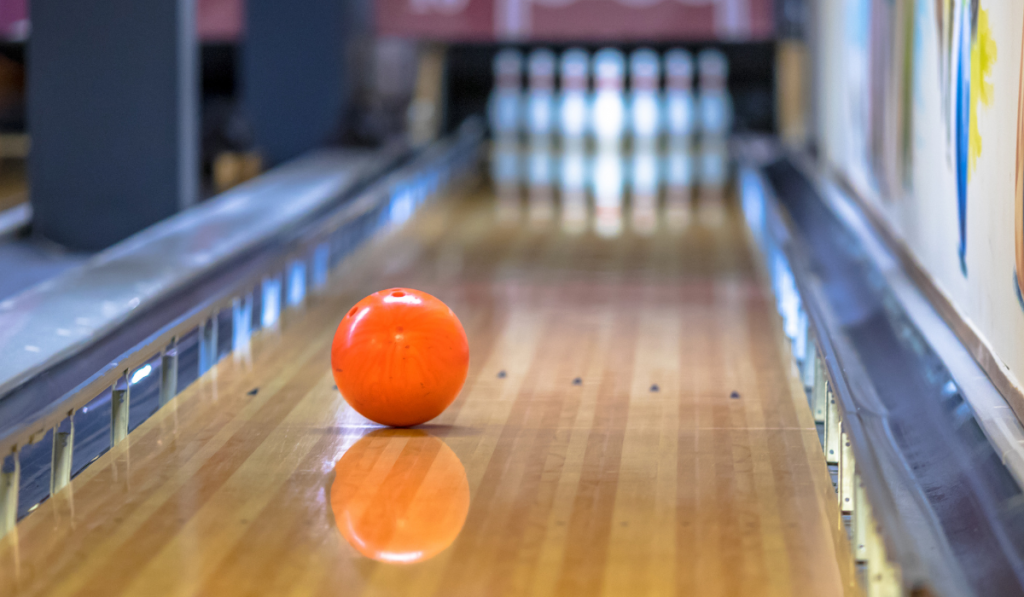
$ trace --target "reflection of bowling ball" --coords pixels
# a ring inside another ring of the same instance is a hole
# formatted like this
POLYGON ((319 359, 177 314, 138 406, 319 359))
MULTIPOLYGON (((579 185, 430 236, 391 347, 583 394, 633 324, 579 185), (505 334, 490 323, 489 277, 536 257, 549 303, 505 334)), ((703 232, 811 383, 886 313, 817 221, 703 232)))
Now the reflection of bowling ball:
POLYGON ((375 560, 392 563, 416 563, 433 557, 451 545, 463 527, 469 510, 470 494, 466 473, 458 457, 443 441, 420 430, 380 429, 365 436, 352 446, 337 463, 331 493, 331 503, 338 528, 347 541, 360 553, 375 560))
POLYGON ((443 302, 424 292, 401 287, 377 292, 359 301, 340 322, 332 346, 332 365, 337 386, 348 403, 363 416, 381 424, 404 427, 423 423, 437 416, 456 398, 466 379, 469 360, 468 342, 462 326, 455 314, 443 302))

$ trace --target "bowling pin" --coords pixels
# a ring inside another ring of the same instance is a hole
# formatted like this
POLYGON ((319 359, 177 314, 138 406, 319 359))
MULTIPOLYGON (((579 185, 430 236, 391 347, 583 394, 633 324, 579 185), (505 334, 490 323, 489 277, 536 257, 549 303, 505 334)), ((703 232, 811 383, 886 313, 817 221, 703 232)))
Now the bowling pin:
POLYGON ((554 94, 555 72, 555 55, 550 50, 543 48, 537 48, 530 53, 528 61, 528 75, 529 83, 526 102, 526 129, 532 142, 545 140, 554 132, 555 118, 554 94))
POLYGON ((517 137, 522 119, 522 54, 516 49, 502 49, 495 57, 493 61, 493 67, 495 86, 489 99, 488 110, 489 121, 492 133, 495 139, 505 139, 517 137))
POLYGON ((676 48, 668 51, 664 57, 665 81, 665 122, 670 145, 682 142, 688 143, 694 132, 695 110, 695 101, 693 91, 693 57, 688 51, 676 48))
POLYGON ((619 150, 626 125, 626 112, 624 86, 625 62, 623 55, 618 49, 606 48, 595 53, 593 62, 595 90, 591 105, 590 122, 595 141, 600 150, 615 152, 619 150))
POLYGON ((642 48, 631 53, 629 63, 630 86, 629 107, 629 122, 635 144, 654 147, 662 128, 662 100, 660 96, 660 63, 657 55, 653 50, 642 48))
POLYGON ((732 106, 727 87, 728 65, 724 54, 714 49, 705 49, 698 54, 697 61, 699 80, 698 110, 701 133, 698 170, 699 176, 702 221, 707 224, 717 224, 722 218, 722 197, 729 173, 727 146, 727 139, 732 123, 732 106))
POLYGON ((559 131, 564 145, 582 145, 588 129, 589 89, 589 78, 590 60, 587 51, 577 48, 572 48, 563 53, 560 60, 560 72, 561 84, 559 94, 559 131))
POLYGON ((728 64, 724 54, 714 49, 705 49, 698 54, 697 60, 699 79, 699 93, 698 102, 699 122, 702 135, 728 135, 732 124, 732 105, 727 86, 728 64))

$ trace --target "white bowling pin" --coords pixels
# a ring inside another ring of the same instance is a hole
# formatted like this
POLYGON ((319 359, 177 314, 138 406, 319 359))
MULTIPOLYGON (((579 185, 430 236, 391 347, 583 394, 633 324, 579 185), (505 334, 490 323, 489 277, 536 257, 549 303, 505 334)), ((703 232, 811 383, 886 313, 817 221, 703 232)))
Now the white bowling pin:
POLYGON ((622 53, 616 49, 606 48, 595 53, 593 65, 595 84, 595 90, 590 113, 591 128, 596 142, 599 148, 614 151, 619 150, 625 129, 626 119, 624 84, 625 61, 622 53))
POLYGON ((577 48, 566 50, 562 55, 560 61, 559 124, 560 132, 564 143, 568 145, 579 145, 583 143, 588 127, 589 89, 589 76, 590 62, 588 53, 584 50, 577 48))
POLYGON ((699 80, 699 117, 701 129, 698 175, 700 185, 702 221, 716 221, 720 220, 721 198, 730 173, 726 141, 732 125, 732 108, 727 86, 728 64, 724 55, 719 50, 707 49, 698 54, 697 61, 699 80), (706 213, 710 216, 710 220, 703 217, 706 213))
POLYGON ((555 56, 550 50, 543 48, 537 48, 530 53, 528 61, 528 72, 529 84, 526 103, 526 128, 531 138, 545 138, 552 134, 555 125, 554 94, 555 70, 555 56))
POLYGON ((665 116, 667 133, 671 142, 690 137, 694 133, 695 109, 695 103, 693 91, 693 74, 694 68, 692 55, 688 51, 676 48, 668 51, 664 57, 665 79, 665 116))
POLYGON ((491 130, 495 138, 512 138, 517 137, 522 118, 521 112, 522 106, 522 55, 519 51, 512 49, 503 49, 495 57, 493 63, 495 85, 489 100, 488 113, 491 130))
POLYGON ((728 64, 724 54, 717 50, 707 49, 699 53, 697 59, 699 78, 699 118, 702 135, 727 135, 731 129, 732 121, 732 110, 731 99, 727 88, 728 64))
POLYGON ((630 124, 634 141, 646 145, 655 143, 661 131, 662 123, 662 103, 659 91, 660 83, 660 63, 657 55, 653 50, 642 48, 631 53, 629 62, 630 72, 630 98, 629 102, 630 124))

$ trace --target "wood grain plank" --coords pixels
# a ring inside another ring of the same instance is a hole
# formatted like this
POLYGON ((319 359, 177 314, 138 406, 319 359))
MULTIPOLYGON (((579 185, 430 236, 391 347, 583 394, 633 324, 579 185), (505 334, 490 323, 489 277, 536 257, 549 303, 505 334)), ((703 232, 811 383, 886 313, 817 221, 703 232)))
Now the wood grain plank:
POLYGON ((552 596, 567 595, 851 595, 856 591, 827 472, 767 290, 752 260, 738 213, 669 230, 664 221, 652 236, 625 234, 615 239, 560 231, 557 222, 500 219, 488 190, 454 195, 426 208, 400 230, 374 240, 338 268, 328 291, 301 311, 286 313, 278 330, 258 333, 245 357, 225 359, 24 521, 0 545, 0 593, 12 595, 509 595, 552 596), (453 407, 420 430, 451 448, 471 493, 468 514, 453 543, 431 559, 403 565, 371 560, 344 539, 330 505, 335 465, 358 441, 366 450, 366 492, 400 482, 405 496, 440 495, 422 483, 430 471, 409 463, 408 436, 369 434, 378 428, 347 407, 331 381, 328 358, 333 329, 352 303, 371 291, 398 285, 418 287, 443 299, 461 316, 473 357, 466 386, 453 407))

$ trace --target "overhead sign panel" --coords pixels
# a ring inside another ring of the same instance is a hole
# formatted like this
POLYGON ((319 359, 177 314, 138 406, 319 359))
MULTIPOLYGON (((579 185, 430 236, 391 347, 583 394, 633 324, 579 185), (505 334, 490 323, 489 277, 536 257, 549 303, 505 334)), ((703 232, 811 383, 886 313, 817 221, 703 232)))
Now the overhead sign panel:
POLYGON ((746 41, 770 39, 774 32, 774 0, 376 0, 377 27, 382 34, 448 41, 534 41, 557 40, 603 41, 650 41, 713 40, 746 41))

